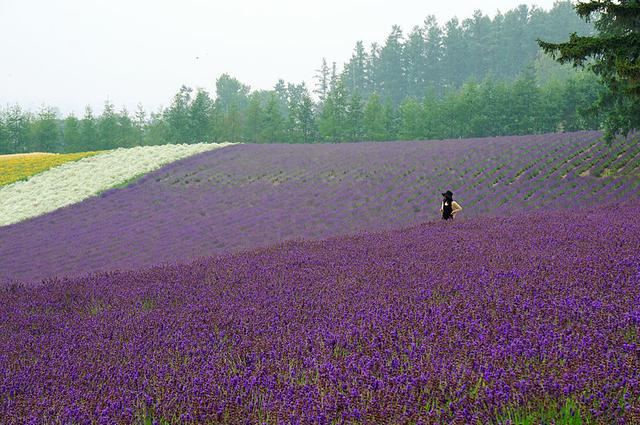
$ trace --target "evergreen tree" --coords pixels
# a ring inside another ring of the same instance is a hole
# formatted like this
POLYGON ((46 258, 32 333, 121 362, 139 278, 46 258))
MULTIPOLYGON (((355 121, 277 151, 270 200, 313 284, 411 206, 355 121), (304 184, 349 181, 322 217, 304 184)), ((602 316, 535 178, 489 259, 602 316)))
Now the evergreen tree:
POLYGON ((137 137, 134 124, 126 108, 123 107, 117 116, 118 130, 117 147, 131 147, 136 146, 137 137))
POLYGON ((408 92, 415 96, 422 96, 426 88, 437 91, 437 95, 442 95, 443 77, 442 73, 443 43, 443 33, 437 22, 435 16, 431 15, 425 19, 423 33, 425 38, 424 63, 424 68, 423 73, 425 84, 424 88, 417 92, 408 92))
POLYGON ((171 143, 171 137, 172 139, 171 130, 167 122, 165 113, 161 108, 159 111, 151 113, 149 119, 145 124, 144 139, 144 145, 162 145, 171 143))
POLYGON ((466 75, 471 68, 468 62, 468 43, 458 19, 454 17, 445 24, 445 35, 443 41, 444 48, 442 61, 444 82, 444 90, 459 87, 466 79, 466 75))
POLYGON ((599 98, 598 107, 606 111, 605 127, 607 140, 611 140, 618 132, 626 135, 629 131, 640 127, 640 2, 636 0, 621 0, 617 2, 606 0, 579 2, 575 7, 578 15, 588 21, 596 16, 595 26, 598 31, 598 35, 582 36, 572 33, 568 41, 563 43, 554 43, 538 40, 539 45, 561 63, 572 63, 576 66, 586 66, 600 77, 607 89, 599 98))
POLYGON ((317 94, 319 99, 321 103, 324 102, 329 92, 330 72, 329 68, 327 64, 326 58, 322 58, 322 64, 319 70, 316 70, 316 75, 313 77, 316 81, 316 86, 313 93, 317 94))
POLYGON ((195 97, 189 106, 189 123, 191 127, 189 137, 187 140, 188 143, 202 143, 210 141, 212 138, 212 126, 213 101, 206 90, 197 89, 195 97))
POLYGON ((192 132, 191 111, 191 103, 192 99, 191 94, 193 92, 192 88, 183 85, 174 97, 170 106, 164 112, 165 116, 170 132, 171 143, 189 143, 193 136, 192 132))
POLYGON ((404 61, 406 69, 406 87, 405 92, 412 96, 423 93, 426 85, 426 76, 425 72, 427 67, 426 54, 426 45, 423 33, 421 27, 415 27, 409 35, 404 47, 403 52, 404 61))
POLYGON ((349 62, 345 66, 342 75, 343 80, 346 81, 346 86, 349 92, 352 93, 358 92, 366 96, 370 93, 370 88, 368 72, 369 68, 368 63, 369 59, 366 50, 362 41, 358 41, 354 50, 354 52, 349 62))
POLYGON ((382 116, 383 120, 383 124, 385 131, 385 136, 383 140, 396 140, 398 136, 399 119, 394 106, 393 102, 391 98, 387 98, 383 106, 383 111, 382 116))
POLYGON ((103 112, 100 116, 97 123, 98 137, 98 145, 99 149, 104 150, 114 149, 114 148, 118 147, 119 137, 118 118, 112 103, 106 100, 103 112))
POLYGON ((232 103, 227 106, 227 112, 221 117, 221 121, 218 122, 216 132, 221 141, 228 142, 242 142, 243 124, 243 120, 238 103, 232 103))
POLYGON ((381 53, 381 46, 375 42, 371 44, 369 56, 369 60, 367 66, 367 74, 369 78, 369 87, 370 93, 376 92, 379 93, 382 89, 383 80, 383 76, 380 57, 381 53))
POLYGON ((338 78, 337 67, 336 62, 332 62, 331 73, 329 81, 329 91, 331 92, 335 91, 338 80, 338 78))
POLYGON ((284 136, 284 127, 283 118, 280 109, 279 100, 277 94, 273 93, 272 94, 265 107, 263 117, 260 141, 267 143, 283 142, 284 136))
POLYGON ((136 136, 137 144, 139 146, 146 144, 144 140, 147 127, 147 116, 146 112, 143 107, 142 104, 138 103, 134 117, 134 124, 136 136))
POLYGON ((292 85, 291 84, 287 85, 283 79, 279 79, 274 87, 274 91, 278 104, 279 109, 282 116, 285 117, 288 115, 289 99, 290 94, 289 91, 292 85))
POLYGON ((81 152, 86 150, 86 146, 82 142, 81 134, 80 129, 80 121, 72 114, 71 114, 65 118, 63 126, 63 138, 65 142, 64 148, 66 152, 81 152))
POLYGON ((347 108, 348 126, 347 128, 348 134, 347 140, 352 141, 363 141, 365 133, 364 126, 364 107, 362 98, 357 91, 352 94, 347 108))
POLYGON ((365 140, 374 141, 381 141, 386 139, 386 129, 384 123, 383 109, 380 97, 375 91, 369 98, 365 107, 363 119, 364 123, 365 140))
POLYGON ((97 123, 97 121, 93 114, 92 108, 88 105, 85 109, 85 113, 83 118, 80 124, 80 130, 81 138, 84 149, 89 151, 102 149, 99 145, 97 123))
POLYGON ((261 141, 261 134, 263 127, 263 111, 260 99, 258 95, 254 93, 250 97, 249 103, 246 112, 244 126, 244 135, 243 140, 250 143, 253 143, 261 141))
POLYGON ((60 130, 57 118, 57 111, 51 107, 45 107, 43 106, 38 113, 37 117, 32 124, 31 146, 29 146, 29 151, 58 152, 61 150, 60 141, 60 130))
POLYGON ((498 47, 496 37, 493 35, 491 19, 487 16, 483 15, 480 10, 476 10, 473 14, 472 18, 464 20, 462 26, 464 30, 465 36, 468 40, 468 54, 467 61, 472 65, 466 78, 473 78, 480 80, 490 73, 492 65, 491 61, 495 51, 498 47))
POLYGON ((318 130, 315 118, 313 101, 308 93, 305 93, 302 98, 298 109, 297 110, 297 115, 302 135, 302 142, 307 143, 317 140, 318 134, 318 130))
POLYGON ((380 51, 378 76, 381 80, 379 83, 381 96, 391 99, 392 103, 395 105, 399 104, 406 95, 406 87, 405 82, 406 76, 405 65, 403 55, 403 34, 400 26, 394 25, 390 34, 387 38, 384 46, 380 51))
POLYGON ((348 119, 347 115, 348 103, 348 98, 344 84, 340 78, 335 82, 335 88, 328 95, 324 103, 319 119, 318 125, 321 136, 323 140, 331 142, 342 142, 346 140, 348 136, 348 119))

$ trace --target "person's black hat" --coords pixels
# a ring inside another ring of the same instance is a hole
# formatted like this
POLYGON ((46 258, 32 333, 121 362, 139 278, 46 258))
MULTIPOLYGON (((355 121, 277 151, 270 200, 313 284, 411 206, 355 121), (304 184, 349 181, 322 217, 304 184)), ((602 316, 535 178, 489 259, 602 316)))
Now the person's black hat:
POLYGON ((449 190, 448 190, 444 193, 442 193, 442 196, 449 197, 449 198, 453 196, 453 193, 449 190))

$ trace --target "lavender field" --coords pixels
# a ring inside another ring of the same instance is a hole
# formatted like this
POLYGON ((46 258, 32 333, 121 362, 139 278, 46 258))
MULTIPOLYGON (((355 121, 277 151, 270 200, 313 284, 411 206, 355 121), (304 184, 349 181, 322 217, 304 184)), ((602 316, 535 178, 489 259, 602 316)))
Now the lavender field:
MULTIPOLYGON (((0 292, 0 416, 5 424, 44 423, 166 424, 173 423, 253 423, 566 424, 632 424, 640 422, 640 205, 637 201, 596 207, 501 217, 478 217, 453 223, 428 222, 399 230, 338 237, 322 241, 298 241, 247 252, 200 259, 189 265, 167 265, 129 272, 112 272, 67 280, 54 279, 39 287, 5 286, 0 292)), ((194 162, 183 163, 125 192, 128 197, 146 187, 151 198, 175 181, 188 189, 183 166, 195 170, 213 159, 205 155, 194 162)), ((117 191, 95 203, 119 199, 117 191)))
POLYGON ((543 210, 564 210, 587 207, 602 203, 634 201, 640 198, 640 146, 635 137, 615 141, 610 148, 600 141, 598 131, 546 135, 441 141, 302 145, 280 144, 234 146, 202 154, 174 163, 144 177, 129 187, 107 191, 102 195, 37 218, 0 228, 0 282, 19 282, 31 284, 56 276, 78 276, 91 272, 125 270, 269 246, 290 239, 318 239, 360 232, 396 229, 438 219, 440 192, 451 189, 464 209, 459 221, 489 216, 505 216, 543 210))

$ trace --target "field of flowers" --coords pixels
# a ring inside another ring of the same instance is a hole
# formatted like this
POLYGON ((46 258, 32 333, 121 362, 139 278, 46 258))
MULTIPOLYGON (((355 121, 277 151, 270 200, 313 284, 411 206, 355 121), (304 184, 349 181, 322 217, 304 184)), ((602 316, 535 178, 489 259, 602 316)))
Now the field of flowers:
POLYGON ((73 276, 102 270, 129 269, 266 246, 288 239, 317 239, 369 230, 393 229, 437 219, 441 192, 450 188, 464 209, 458 220, 491 215, 501 216, 544 209, 566 209, 640 199, 640 143, 618 140, 610 147, 603 145, 596 131, 532 136, 442 141, 306 145, 237 145, 197 155, 169 165, 147 175, 128 187, 109 191, 80 203, 21 223, 0 227, 0 281, 33 281, 54 276, 73 276))
POLYGON ((6 286, 0 292, 0 416, 5 424, 44 423, 194 423, 275 423, 540 424, 640 424, 640 219, 639 201, 609 206, 498 217, 479 217, 452 223, 430 222, 400 230, 338 237, 322 241, 296 241, 260 250, 198 260, 189 265, 166 265, 138 271, 105 273, 72 280, 52 280, 40 287, 6 286))
POLYGON ((0 155, 0 187, 25 179, 54 167, 61 165, 67 162, 74 161, 100 153, 98 152, 84 152, 80 153, 63 154, 41 153, 0 155))
MULTIPOLYGON (((14 182, 0 188, 0 226, 4 226, 48 213, 83 200, 115 186, 121 185, 127 182, 164 165, 195 154, 226 146, 228 144, 195 144, 191 145, 172 145, 123 148, 95 155, 91 152, 82 159, 73 162, 69 159, 61 165, 31 177, 27 180, 14 182)), ((30 163, 31 156, 20 157, 30 163)), ((72 154, 74 159, 81 158, 81 154, 72 154)), ((48 157, 44 157, 38 164, 44 164, 48 157)), ((13 169, 8 168, 10 176, 13 169)))

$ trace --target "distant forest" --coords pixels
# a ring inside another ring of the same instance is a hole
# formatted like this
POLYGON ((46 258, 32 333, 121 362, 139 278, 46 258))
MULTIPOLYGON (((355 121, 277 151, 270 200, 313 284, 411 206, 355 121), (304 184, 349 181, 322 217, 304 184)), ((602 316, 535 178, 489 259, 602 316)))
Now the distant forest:
POLYGON ((274 142, 301 143, 459 138, 540 133, 601 128, 601 117, 590 109, 603 87, 592 73, 560 65, 540 52, 536 38, 562 42, 573 32, 583 35, 593 34, 593 27, 578 17, 569 1, 557 2, 550 11, 522 6, 491 18, 479 12, 461 22, 455 17, 442 26, 431 15, 407 34, 395 25, 383 44, 374 43, 367 48, 361 41, 356 44, 351 59, 341 67, 324 59, 316 72, 314 88, 279 80, 272 90, 253 90, 226 73, 217 79, 215 96, 204 90, 182 86, 168 107, 148 114, 141 106, 136 111, 118 110, 109 101, 102 114, 96 116, 88 106, 82 117, 60 117, 55 107, 45 106, 35 113, 14 105, 0 109, 0 154, 36 151, 65 152, 108 149, 141 145, 230 141, 264 143, 274 142))

